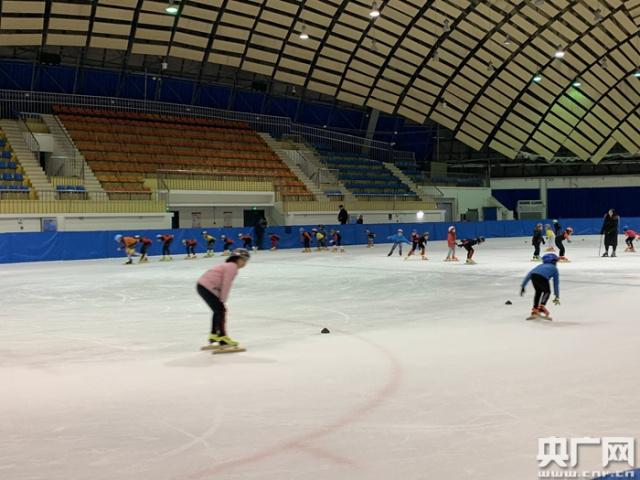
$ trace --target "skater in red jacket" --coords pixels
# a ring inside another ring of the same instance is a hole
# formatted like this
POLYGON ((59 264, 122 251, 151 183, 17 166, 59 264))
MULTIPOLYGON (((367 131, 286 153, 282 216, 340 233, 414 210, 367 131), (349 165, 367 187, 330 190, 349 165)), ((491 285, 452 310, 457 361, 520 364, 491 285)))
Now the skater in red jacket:
POLYGON ((280 238, 277 234, 273 233, 272 232, 269 236, 271 244, 271 246, 270 250, 273 251, 277 250, 278 244, 280 240, 280 238))
POLYGON ((222 235, 221 238, 223 242, 223 251, 222 255, 227 256, 230 254, 231 247, 232 247, 234 243, 232 239, 226 235, 222 235))
POLYGON ((160 261, 172 260, 170 249, 171 243, 173 242, 174 236, 170 234, 159 234, 155 237, 158 241, 162 242, 162 256, 160 261))
POLYGON ((634 244, 633 243, 638 236, 638 235, 635 231, 630 229, 627 225, 623 227, 625 238, 625 242, 627 246, 625 250, 625 252, 635 252, 634 244))
POLYGON ((448 252, 445 261, 459 261, 455 254, 456 248, 456 231, 455 226, 450 226, 448 229, 447 241, 448 247, 448 252))
POLYGON ((136 235, 135 237, 140 245, 141 245, 140 250, 140 258, 138 263, 148 262, 148 258, 147 253, 148 250, 151 246, 153 242, 149 238, 136 235))
POLYGON ((194 239, 183 239, 182 242, 186 249, 187 255, 186 259, 193 259, 197 258, 195 251, 195 247, 197 246, 197 241, 194 239))

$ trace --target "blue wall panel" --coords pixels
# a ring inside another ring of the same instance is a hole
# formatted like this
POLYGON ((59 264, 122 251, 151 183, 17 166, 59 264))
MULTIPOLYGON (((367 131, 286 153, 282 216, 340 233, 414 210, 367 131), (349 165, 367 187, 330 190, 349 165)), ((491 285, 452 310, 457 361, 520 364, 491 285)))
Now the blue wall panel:
MULTIPOLYGON (((8 233, 0 234, 0 263, 90 259, 124 256, 123 252, 118 252, 114 237, 118 233, 125 235, 141 234, 155 240, 155 235, 161 231, 119 231, 18 233, 8 233)), ((327 226, 327 231, 335 227, 342 232, 344 245, 361 245, 367 243, 366 230, 369 229, 376 233, 378 243, 387 243, 387 237, 393 234, 399 228, 403 228, 407 237, 413 228, 421 232, 430 231, 432 240, 445 240, 449 223, 440 222, 436 223, 327 226)), ((484 222, 467 222, 455 223, 459 238, 482 236, 490 238, 530 236, 537 221, 488 221, 484 222)), ((270 227, 265 236, 265 246, 269 246, 268 233, 275 232, 281 237, 280 248, 301 248, 298 226, 290 227, 270 227)), ((592 219, 560 219, 563 226, 573 226, 576 235, 599 234, 602 221, 599 217, 592 219)), ((175 237, 171 252, 180 255, 184 254, 184 248, 181 244, 181 240, 187 238, 196 238, 199 244, 196 250, 201 253, 206 250, 205 243, 201 238, 202 229, 171 230, 175 237)), ((248 231, 241 228, 207 228, 207 230, 219 239, 223 233, 236 241, 236 246, 241 246, 237 239, 238 233, 248 231)), ((640 218, 627 218, 626 221, 633 229, 640 230, 640 218)), ((160 243, 154 241, 149 255, 159 255, 161 251, 160 243)), ((215 251, 221 251, 221 242, 217 241, 215 251)))
POLYGON ((26 90, 30 90, 33 73, 34 63, 3 61, 0 64, 0 88, 7 89, 26 90))
POLYGON ((617 187, 613 188, 588 188, 548 189, 548 214, 552 217, 592 217, 602 215, 611 208, 616 209, 622 216, 640 216, 640 187, 617 187))

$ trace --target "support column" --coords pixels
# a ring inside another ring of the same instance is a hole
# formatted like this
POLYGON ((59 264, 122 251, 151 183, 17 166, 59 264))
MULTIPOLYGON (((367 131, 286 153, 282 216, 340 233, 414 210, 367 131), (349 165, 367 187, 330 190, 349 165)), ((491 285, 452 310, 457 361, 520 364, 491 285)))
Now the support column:
MULTIPOLYGON (((369 119, 366 134, 366 138, 369 140, 373 140, 380 114, 380 111, 376 109, 371 109, 369 116, 369 119)), ((366 147, 362 150, 364 154, 368 154, 370 149, 366 147)))
POLYGON ((547 179, 542 177, 539 181, 540 200, 543 202, 544 208, 544 218, 548 218, 548 195, 547 188, 548 190, 547 179))

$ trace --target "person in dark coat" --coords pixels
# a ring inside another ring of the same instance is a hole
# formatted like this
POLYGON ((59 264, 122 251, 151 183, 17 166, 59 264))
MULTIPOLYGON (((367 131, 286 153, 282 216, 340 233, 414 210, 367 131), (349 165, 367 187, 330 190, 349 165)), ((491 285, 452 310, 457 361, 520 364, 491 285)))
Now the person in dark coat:
POLYGON ((258 250, 263 250, 264 234, 268 224, 265 218, 261 218, 256 224, 254 228, 255 238, 255 244, 258 250))
POLYGON ((338 219, 339 223, 343 225, 348 223, 349 217, 349 215, 347 211, 342 204, 338 207, 340 208, 338 216, 338 219))
POLYGON ((604 235, 605 253, 601 256, 605 257, 609 257, 609 247, 612 247, 612 252, 611 257, 616 257, 616 252, 618 239, 619 217, 614 209, 610 209, 604 217, 603 224, 601 230, 601 235, 604 235))
POLYGON ((359 224, 363 224, 363 215, 359 215, 359 217, 357 219, 356 223, 359 224))

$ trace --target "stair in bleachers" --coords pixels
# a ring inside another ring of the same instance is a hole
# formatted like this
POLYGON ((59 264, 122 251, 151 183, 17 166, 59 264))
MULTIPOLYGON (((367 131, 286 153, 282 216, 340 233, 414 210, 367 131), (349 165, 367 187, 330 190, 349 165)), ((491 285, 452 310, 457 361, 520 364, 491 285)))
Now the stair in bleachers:
POLYGON ((5 145, 1 148, 3 157, 1 161, 5 162, 5 168, 0 169, 3 173, 2 178, 7 180, 3 180, 3 185, 10 190, 18 191, 22 197, 29 197, 31 187, 35 193, 52 190, 52 185, 48 180, 38 160, 35 155, 29 148, 24 139, 23 134, 16 120, 2 119, 0 122, 0 128, 3 133, 2 138, 6 141, 5 145), (15 173, 22 175, 21 180, 15 180, 15 173), (8 180, 11 173, 13 180, 8 180))
POLYGON ((357 198, 372 197, 395 197, 400 196, 409 199, 413 197, 417 199, 417 194, 390 171, 382 162, 370 159, 361 154, 335 152, 322 146, 316 146, 320 156, 325 164, 330 168, 338 170, 339 179, 357 198))
POLYGON ((253 129, 247 123, 214 119, 185 117, 56 106, 55 110, 77 147, 83 154, 107 192, 135 191, 144 192, 150 191, 144 186, 144 177, 154 177, 159 170, 180 170, 190 172, 202 171, 219 175, 221 179, 240 180, 262 180, 271 182, 276 192, 283 198, 312 199, 313 195, 253 129))
MULTIPOLYGON (((51 181, 56 187, 63 186, 73 187, 77 191, 78 187, 82 186, 84 190, 89 191, 88 197, 94 199, 98 196, 103 200, 105 195, 99 195, 104 192, 100 182, 96 177, 81 152, 77 149, 70 136, 59 120, 53 115, 41 115, 42 120, 53 137, 55 152, 76 161, 81 165, 82 175, 82 179, 76 179, 64 185, 51 181)), ((69 191, 74 191, 70 187, 69 191)))

